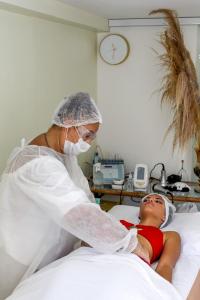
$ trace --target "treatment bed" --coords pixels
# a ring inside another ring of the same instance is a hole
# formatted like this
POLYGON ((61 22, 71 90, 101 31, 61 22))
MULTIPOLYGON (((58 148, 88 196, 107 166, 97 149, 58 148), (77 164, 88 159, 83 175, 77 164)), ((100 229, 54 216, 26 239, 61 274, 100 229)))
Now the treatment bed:
MULTIPOLYGON (((68 255, 50 264, 22 282, 7 300, 94 300, 145 300, 170 299, 172 300, 187 299, 189 293, 200 268, 200 211, 193 213, 176 213, 173 222, 163 230, 174 230, 180 233, 182 242, 181 250, 181 254, 173 273, 173 285, 157 274, 153 269, 157 265, 155 264, 150 268, 147 264, 134 254, 102 254, 89 247, 82 247, 75 250, 68 255)), ((128 221, 138 223, 138 207, 122 205, 117 205, 108 212, 118 219, 125 219, 128 221)))

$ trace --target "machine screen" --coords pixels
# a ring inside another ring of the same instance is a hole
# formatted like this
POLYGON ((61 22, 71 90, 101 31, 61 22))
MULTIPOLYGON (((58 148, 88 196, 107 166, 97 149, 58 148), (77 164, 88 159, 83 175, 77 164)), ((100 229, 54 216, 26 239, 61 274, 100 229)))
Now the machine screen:
POLYGON ((144 173, 145 169, 142 167, 138 167, 137 178, 139 180, 144 180, 144 173))

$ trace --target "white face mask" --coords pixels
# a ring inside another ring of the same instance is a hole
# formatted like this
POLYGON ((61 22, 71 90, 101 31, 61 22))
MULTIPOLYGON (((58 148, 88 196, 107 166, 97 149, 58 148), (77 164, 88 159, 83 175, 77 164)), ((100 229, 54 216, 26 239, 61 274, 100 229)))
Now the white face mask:
POLYGON ((66 139, 64 143, 64 147, 63 151, 65 154, 72 155, 76 155, 76 156, 80 154, 81 153, 88 151, 91 146, 91 145, 84 141, 82 140, 84 139, 80 138, 79 139, 77 143, 72 143, 71 141, 67 140, 66 139))

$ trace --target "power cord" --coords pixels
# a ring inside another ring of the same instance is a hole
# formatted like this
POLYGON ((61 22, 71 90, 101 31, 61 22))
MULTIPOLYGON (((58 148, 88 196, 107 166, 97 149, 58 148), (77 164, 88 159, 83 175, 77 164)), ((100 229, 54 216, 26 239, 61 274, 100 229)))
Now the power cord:
POLYGON ((167 195, 170 195, 171 197, 171 201, 173 205, 174 203, 174 198, 173 193, 172 193, 168 191, 167 190, 167 195))
POLYGON ((137 198, 130 197, 130 200, 135 203, 138 204, 141 202, 141 199, 137 200, 135 199, 137 198))
POLYGON ((161 187, 158 187, 156 182, 154 185, 153 183, 152 190, 154 192, 156 192, 162 194, 166 196, 168 195, 171 196, 171 202, 174 203, 174 198, 173 193, 169 192, 168 190, 161 187))
POLYGON ((120 195, 120 200, 119 204, 121 205, 122 203, 123 198, 122 200, 123 197, 122 196, 123 189, 124 191, 125 179, 124 182, 122 185, 121 191, 119 197, 120 195))
POLYGON ((155 178, 151 176, 153 171, 158 165, 162 165, 162 170, 166 169, 165 168, 163 163, 157 163, 157 165, 156 163, 152 169, 151 169, 149 178, 152 179, 158 179, 156 178, 155 178))
POLYGON ((96 149, 95 152, 99 152, 100 154, 101 159, 103 159, 104 158, 102 149, 101 149, 100 145, 97 144, 95 148, 96 149))

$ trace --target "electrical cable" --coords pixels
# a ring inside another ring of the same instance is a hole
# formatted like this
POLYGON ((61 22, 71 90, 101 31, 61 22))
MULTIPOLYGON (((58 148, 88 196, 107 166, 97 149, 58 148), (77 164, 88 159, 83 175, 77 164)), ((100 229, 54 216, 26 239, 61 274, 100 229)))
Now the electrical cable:
POLYGON ((124 189, 125 181, 124 179, 124 183, 122 185, 121 191, 119 197, 120 195, 120 201, 119 203, 121 206, 122 202, 123 199, 122 198, 122 193, 124 189))
POLYGON ((104 158, 102 148, 101 150, 100 144, 99 146, 97 143, 95 152, 98 152, 99 149, 101 159, 103 159, 104 158))
MULTIPOLYGON (((151 169, 149 178, 151 179, 153 177, 151 177, 153 170, 157 167, 155 166, 162 165, 162 170, 165 170, 164 164, 162 163, 157 163, 157 165, 156 163, 152 169, 151 169)), ((156 177, 155 179, 157 179, 156 177)))
POLYGON ((131 195, 130 200, 133 202, 138 204, 142 201, 140 200, 142 199, 136 200, 136 198, 133 198, 131 195))
POLYGON ((154 185, 153 183, 152 190, 154 192, 155 192, 165 195, 165 196, 170 195, 171 197, 171 202, 174 203, 174 198, 173 193, 169 192, 169 191, 164 189, 164 188, 157 186, 157 183, 155 183, 154 185))
POLYGON ((172 193, 168 191, 167 190, 167 195, 170 195, 171 197, 171 201, 173 205, 174 203, 174 197, 173 193, 172 193))

